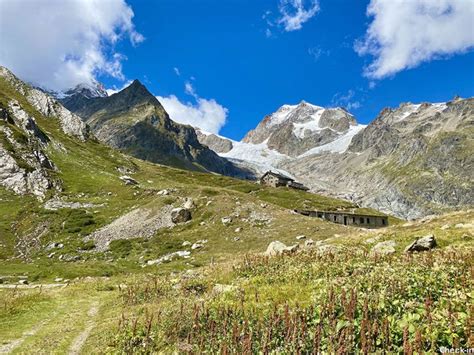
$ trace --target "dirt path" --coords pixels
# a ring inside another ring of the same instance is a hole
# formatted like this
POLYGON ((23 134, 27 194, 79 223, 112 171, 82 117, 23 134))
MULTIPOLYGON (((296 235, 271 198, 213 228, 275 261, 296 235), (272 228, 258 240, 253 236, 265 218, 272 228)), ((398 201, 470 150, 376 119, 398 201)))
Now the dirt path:
POLYGON ((28 337, 33 336, 47 323, 50 321, 48 320, 44 320, 29 330, 23 333, 21 337, 14 340, 6 344, 0 345, 0 354, 5 354, 10 353, 13 351, 23 343, 28 337))
POLYGON ((98 313, 99 307, 98 309, 99 304, 98 302, 94 302, 89 310, 87 314, 88 318, 89 318, 84 329, 73 341, 69 349, 68 355, 76 355, 80 354, 82 348, 90 334, 95 325, 95 321, 94 319, 98 313))

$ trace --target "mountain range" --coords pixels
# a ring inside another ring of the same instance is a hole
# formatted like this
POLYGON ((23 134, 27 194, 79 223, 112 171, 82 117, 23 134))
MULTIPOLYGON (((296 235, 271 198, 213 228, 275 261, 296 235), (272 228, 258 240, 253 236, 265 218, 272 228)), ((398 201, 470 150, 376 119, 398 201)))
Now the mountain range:
POLYGON ((284 105, 275 112, 267 116, 239 142, 201 131, 198 136, 203 143, 208 145, 222 156, 259 174, 267 170, 275 170, 295 178, 310 187, 312 191, 350 200, 362 206, 370 207, 407 219, 413 219, 453 209, 469 208, 474 202, 474 158, 474 99, 455 98, 451 101, 443 103, 402 104, 396 109, 385 108, 368 126, 358 124, 354 116, 341 108, 324 108, 304 102, 294 105, 284 105))
POLYGON ((20 193, 32 193, 43 199, 50 190, 61 190, 61 181, 56 178, 55 165, 46 152, 49 137, 31 118, 31 108, 48 117, 57 117, 64 133, 85 141, 99 141, 126 154, 155 163, 197 171, 210 172, 241 178, 257 178, 266 171, 273 170, 292 177, 305 184, 314 192, 348 200, 362 207, 370 207, 406 219, 412 219, 456 209, 470 208, 474 200, 473 158, 474 146, 474 99, 457 98, 445 103, 402 104, 397 108, 386 108, 368 125, 359 124, 354 116, 343 108, 324 108, 303 101, 296 105, 284 105, 275 112, 264 117, 254 130, 249 131, 240 142, 173 121, 158 100, 137 79, 126 88, 109 96, 100 83, 83 84, 61 93, 48 93, 23 83, 5 68, 1 68, 0 75, 25 98, 24 104, 13 100, 1 102, 0 113, 5 121, 15 122, 15 130, 2 129, 0 176, 4 186, 20 193), (22 138, 18 140, 12 139, 15 135, 22 138))

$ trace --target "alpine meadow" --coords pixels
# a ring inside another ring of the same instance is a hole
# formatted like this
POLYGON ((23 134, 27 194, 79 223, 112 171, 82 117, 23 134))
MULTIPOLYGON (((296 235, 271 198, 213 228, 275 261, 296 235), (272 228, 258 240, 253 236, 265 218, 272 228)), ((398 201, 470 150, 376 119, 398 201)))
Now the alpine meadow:
POLYGON ((474 0, 265 0, 259 1, 177 0, 0 0, 0 354, 407 354, 474 353, 474 0))

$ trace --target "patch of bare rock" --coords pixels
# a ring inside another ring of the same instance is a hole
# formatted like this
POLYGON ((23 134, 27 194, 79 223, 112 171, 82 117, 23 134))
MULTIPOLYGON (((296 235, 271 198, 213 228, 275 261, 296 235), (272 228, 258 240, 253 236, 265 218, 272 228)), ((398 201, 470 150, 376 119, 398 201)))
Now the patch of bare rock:
POLYGON ((137 238, 151 238, 159 229, 172 227, 175 224, 172 220, 172 214, 173 206, 167 205, 156 212, 151 209, 141 208, 135 209, 128 213, 118 218, 111 223, 103 227, 86 237, 86 240, 90 240, 94 241, 97 251, 104 251, 108 249, 110 244, 113 240, 137 238))

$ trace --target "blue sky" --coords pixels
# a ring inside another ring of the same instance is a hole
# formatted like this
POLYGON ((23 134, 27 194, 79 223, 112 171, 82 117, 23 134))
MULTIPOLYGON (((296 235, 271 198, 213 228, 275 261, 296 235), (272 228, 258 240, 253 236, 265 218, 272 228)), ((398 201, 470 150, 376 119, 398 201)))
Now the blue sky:
MULTIPOLYGON (((369 123, 385 107, 397 107, 401 102, 446 101, 457 95, 464 97, 474 96, 474 29, 473 24, 474 0, 440 0, 437 9, 427 0, 319 0, 164 0, 156 1, 134 0, 117 0, 124 9, 131 9, 135 15, 124 25, 110 25, 116 33, 129 33, 130 39, 112 40, 103 33, 99 50, 110 63, 117 64, 120 75, 113 74, 113 69, 94 62, 91 72, 108 87, 120 88, 129 80, 137 78, 145 84, 152 93, 162 98, 174 98, 176 102, 198 112, 206 102, 212 109, 196 118, 206 120, 215 112, 220 116, 213 130, 234 139, 239 139, 265 116, 284 104, 294 104, 304 100, 320 106, 346 106, 361 123, 369 123), (213 112, 214 105, 222 109, 213 112)), ((0 7, 6 8, 14 0, 0 0, 0 7)))

